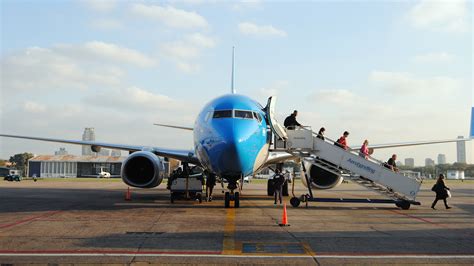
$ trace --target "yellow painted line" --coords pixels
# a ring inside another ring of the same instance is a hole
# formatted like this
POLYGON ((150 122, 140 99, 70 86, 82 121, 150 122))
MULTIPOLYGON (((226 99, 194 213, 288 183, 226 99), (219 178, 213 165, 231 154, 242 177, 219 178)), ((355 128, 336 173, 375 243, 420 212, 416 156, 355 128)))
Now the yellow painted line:
POLYGON ((235 208, 228 208, 226 214, 226 221, 225 225, 224 230, 223 249, 222 254, 227 255, 240 255, 241 253, 241 249, 239 249, 237 244, 235 241, 235 208))

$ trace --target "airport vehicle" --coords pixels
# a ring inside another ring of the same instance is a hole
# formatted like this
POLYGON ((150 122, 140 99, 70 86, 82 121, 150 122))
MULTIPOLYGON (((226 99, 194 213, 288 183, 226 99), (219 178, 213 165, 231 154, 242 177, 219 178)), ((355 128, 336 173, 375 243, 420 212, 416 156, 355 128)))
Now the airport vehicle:
POLYGON ((173 179, 170 185, 170 200, 172 204, 176 199, 195 199, 202 203, 203 177, 201 172, 197 174, 192 174, 188 176, 183 176, 173 179))
POLYGON ((5 182, 6 181, 17 181, 17 182, 21 181, 21 177, 18 175, 14 175, 10 174, 4 177, 5 182))
MULTIPOLYGON (((387 170, 386 168, 379 170, 379 162, 355 157, 351 150, 344 150, 325 141, 318 141, 310 129, 286 131, 275 118, 275 97, 270 97, 265 107, 249 97, 237 94, 234 88, 234 67, 232 63, 232 72, 231 93, 216 98, 205 105, 195 120, 194 127, 155 124, 179 129, 193 131, 194 148, 189 150, 181 150, 149 146, 119 144, 91 141, 73 140, 5 134, 0 135, 6 137, 91 146, 92 151, 97 152, 102 148, 119 149, 129 151, 131 155, 122 163, 121 176, 126 185, 141 188, 154 188, 162 182, 164 175, 164 163, 159 156, 172 158, 188 163, 198 165, 211 172, 227 182, 224 206, 229 207, 232 200, 235 207, 240 206, 240 181, 269 165, 283 162, 287 160, 300 160, 305 167, 303 182, 307 187, 321 189, 331 189, 342 183, 344 173, 356 182, 369 188, 361 182, 359 177, 366 177, 388 191, 395 191, 390 196, 396 199, 395 204, 415 202, 420 182, 387 170), (272 135, 286 143, 282 147, 278 146, 278 141, 272 141, 272 135), (302 137, 306 138, 304 143, 299 143, 302 137)), ((471 121, 471 138, 372 145, 371 148, 375 149, 465 141, 470 141, 474 134, 474 121, 471 121)))

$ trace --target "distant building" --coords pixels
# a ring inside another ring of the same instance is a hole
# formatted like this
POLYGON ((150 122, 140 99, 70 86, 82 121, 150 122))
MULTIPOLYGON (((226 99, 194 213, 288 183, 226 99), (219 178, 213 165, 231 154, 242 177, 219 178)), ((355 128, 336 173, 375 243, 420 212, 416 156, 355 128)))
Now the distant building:
POLYGON ((112 150, 111 152, 111 156, 114 157, 120 157, 121 155, 121 150, 112 150))
POLYGON ((59 150, 54 152, 55 155, 68 155, 68 153, 65 148, 61 147, 60 149, 59 147, 59 150))
MULTIPOLYGON (((465 141, 457 141, 457 162, 460 163, 466 163, 466 146, 465 141)), ((458 139, 462 139, 465 137, 461 136, 458 136, 458 139)))
POLYGON ((100 172, 101 168, 112 175, 120 175, 121 166, 126 157, 91 156, 84 156, 62 155, 55 156, 49 155, 38 155, 29 160, 28 165, 29 172, 28 173, 31 178, 34 174, 37 177, 94 177, 100 172))
POLYGON ((414 159, 415 158, 406 158, 405 161, 405 166, 409 167, 413 167, 415 166, 414 159))
POLYGON ((400 171, 401 174, 408 177, 420 179, 421 175, 421 173, 419 172, 417 172, 409 170, 404 170, 400 171))
POLYGON ((449 170, 448 169, 446 178, 449 179, 465 179, 465 175, 464 171, 460 170, 449 170))
POLYGON ((430 158, 426 158, 425 161, 425 166, 435 166, 435 164, 434 160, 430 158))
MULTIPOLYGON (((95 141, 95 132, 94 128, 85 128, 84 132, 82 136, 82 140, 87 141, 95 141)), ((82 147, 82 155, 85 156, 96 155, 94 154, 97 154, 92 151, 90 146, 84 145, 82 147)))
POLYGON ((102 148, 99 152, 98 155, 103 156, 110 156, 110 151, 111 150, 102 148))
POLYGON ((438 165, 445 164, 446 164, 446 158, 445 154, 438 154, 437 161, 438 165))

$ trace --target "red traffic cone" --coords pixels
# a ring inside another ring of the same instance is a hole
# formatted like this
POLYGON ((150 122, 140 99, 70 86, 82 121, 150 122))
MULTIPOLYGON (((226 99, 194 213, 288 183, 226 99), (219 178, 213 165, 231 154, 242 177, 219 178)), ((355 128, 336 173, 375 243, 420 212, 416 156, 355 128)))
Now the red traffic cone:
POLYGON ((279 224, 279 226, 291 226, 288 223, 287 217, 286 204, 287 203, 284 203, 283 208, 282 223, 279 224))
POLYGON ((125 196, 125 200, 130 201, 131 200, 131 196, 130 189, 128 186, 125 196))

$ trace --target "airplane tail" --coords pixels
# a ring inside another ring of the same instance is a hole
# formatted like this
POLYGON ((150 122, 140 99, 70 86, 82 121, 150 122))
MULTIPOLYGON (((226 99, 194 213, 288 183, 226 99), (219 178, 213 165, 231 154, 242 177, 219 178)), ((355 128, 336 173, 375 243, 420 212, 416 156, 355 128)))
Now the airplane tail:
POLYGON ((470 138, 474 138, 474 107, 472 107, 471 115, 471 119, 470 134, 470 138))
POLYGON ((235 47, 232 47, 232 65, 231 82, 231 92, 232 94, 236 94, 236 91, 234 87, 234 59, 235 47))

